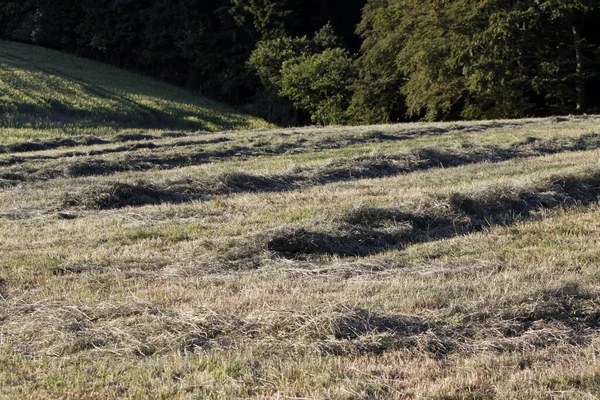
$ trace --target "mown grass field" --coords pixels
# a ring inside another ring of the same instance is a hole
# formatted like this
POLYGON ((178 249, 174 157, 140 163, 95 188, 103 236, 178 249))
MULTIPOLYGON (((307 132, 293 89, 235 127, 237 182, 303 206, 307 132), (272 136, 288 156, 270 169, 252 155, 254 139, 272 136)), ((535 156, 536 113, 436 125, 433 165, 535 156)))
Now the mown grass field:
POLYGON ((137 131, 159 129, 195 131, 217 131, 231 129, 252 129, 272 126, 261 120, 244 114, 218 103, 172 86, 143 76, 63 53, 29 45, 0 41, 0 142, 56 136, 84 135, 108 135, 128 129, 137 131))
POLYGON ((0 397, 13 398, 418 398, 591 399, 600 397, 600 157, 600 116, 529 120, 293 129, 205 133, 165 131, 49 138, 32 142, 5 142, 0 153, 0 397))

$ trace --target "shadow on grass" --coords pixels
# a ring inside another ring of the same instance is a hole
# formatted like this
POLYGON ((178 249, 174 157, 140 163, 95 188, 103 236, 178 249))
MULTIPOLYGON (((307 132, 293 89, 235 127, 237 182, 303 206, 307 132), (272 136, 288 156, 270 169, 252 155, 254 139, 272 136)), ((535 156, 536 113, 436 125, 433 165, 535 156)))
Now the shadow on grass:
MULTIPOLYGON (((366 308, 339 306, 321 311, 320 315, 310 318, 286 319, 287 329, 302 332, 324 353, 341 355, 351 353, 372 353, 379 354, 389 350, 402 348, 440 358, 462 351, 488 351, 501 352, 535 348, 544 348, 557 344, 581 345, 589 340, 594 330, 600 327, 600 305, 598 293, 584 289, 576 282, 566 282, 554 287, 529 290, 519 294, 509 295, 497 302, 489 302, 436 317, 378 313, 366 308)), ((285 328, 274 325, 265 332, 273 331, 277 333, 285 328)))
MULTIPOLYGON (((14 54, 4 54, 19 71, 19 74, 10 74, 5 77, 6 83, 27 96, 46 99, 35 103, 17 102, 20 98, 15 99, 15 105, 5 111, 0 126, 10 128, 31 128, 44 129, 61 128, 67 130, 110 127, 116 129, 204 129, 211 125, 217 126, 224 130, 238 128, 245 125, 251 117, 226 106, 170 86, 165 86, 157 90, 156 82, 150 79, 135 86, 130 85, 125 89, 121 82, 110 79, 95 84, 96 79, 85 79, 80 75, 53 60, 42 63, 37 63, 14 54), (58 100, 63 98, 78 100, 85 99, 86 109, 58 100), (45 85, 39 85, 39 73, 45 74, 45 85), (135 100, 141 97, 150 105, 135 100), (46 98, 49 89, 52 94, 52 98, 46 98)), ((113 70, 119 75, 121 71, 113 70)))
MULTIPOLYGON (((567 141, 535 141, 536 146, 544 150, 530 150, 494 147, 484 148, 472 148, 463 153, 453 150, 419 149, 410 154, 389 157, 371 156, 343 159, 316 166, 299 167, 289 172, 270 175, 257 175, 241 172, 226 174, 211 180, 203 181, 188 180, 171 182, 161 186, 141 181, 129 190, 131 200, 126 202, 120 200, 120 192, 112 190, 117 185, 128 186, 124 183, 113 183, 97 185, 79 193, 67 195, 65 206, 82 206, 87 208, 102 209, 167 202, 179 203, 200 200, 210 196, 242 192, 262 192, 285 191, 336 182, 372 178, 380 178, 440 167, 450 167, 483 162, 495 162, 562 151, 600 148, 600 135, 586 135, 567 141), (100 202, 96 204, 90 200, 99 196, 108 199, 114 196, 114 200, 100 202), (135 191, 139 192, 139 199, 134 199, 135 191)), ((193 161, 184 153, 168 157, 157 155, 148 155, 142 163, 135 164, 137 170, 150 170, 159 162, 162 168, 184 162, 198 163, 230 157, 234 154, 247 154, 248 148, 234 147, 201 153, 195 153, 193 161)), ((109 174, 117 171, 122 172, 129 171, 132 165, 99 159, 66 164, 58 171, 47 171, 49 179, 58 173, 71 177, 109 174)), ((454 206, 465 209, 478 207, 477 199, 463 198, 458 194, 451 200, 454 206)), ((4 172, 0 177, 8 180, 28 179, 29 175, 4 172)), ((396 240, 388 234, 373 234, 370 241, 387 242, 396 240)), ((511 207, 517 210, 532 202, 528 198, 514 199, 511 207)), ((428 225, 449 224, 442 221, 428 221, 428 225)), ((533 203, 544 200, 532 198, 533 203)), ((530 141, 522 146, 531 146, 530 141)), ((314 238, 318 243, 323 240, 314 238)), ((552 204, 540 204, 547 207, 552 204)), ((412 224, 415 218, 409 218, 412 224)))
MULTIPOLYGON (((54 354, 74 354, 90 350, 142 357, 179 351, 204 351, 212 348, 223 349, 223 342, 229 348, 251 342, 264 350, 276 348, 289 355, 295 351, 337 355, 378 354, 397 349, 404 349, 412 353, 442 359, 455 353, 492 352, 501 353, 568 345, 584 345, 594 337, 600 321, 600 303, 597 294, 572 281, 526 290, 516 294, 507 293, 499 299, 487 298, 478 303, 426 312, 421 315, 406 315, 344 304, 326 304, 308 309, 285 310, 259 313, 259 317, 211 314, 194 317, 176 310, 161 308, 146 302, 105 303, 92 307, 63 306, 59 303, 39 302, 29 304, 15 301, 7 305, 4 315, 4 327, 8 332, 23 333, 14 335, 11 343, 28 351, 44 353, 51 347, 54 354), (41 331, 45 340, 31 341, 31 336, 39 337, 41 331)), ((89 265, 55 271, 57 280, 66 274, 97 274, 99 266, 89 265)))
MULTIPOLYGON (((356 136, 349 136, 341 138, 335 138, 327 137, 311 142, 304 138, 298 138, 292 141, 274 144, 267 140, 248 138, 256 147, 265 148, 265 154, 280 154, 290 152, 301 152, 304 146, 310 145, 311 151, 339 148, 352 145, 368 143, 378 143, 408 140, 423 136, 434 136, 449 132, 449 130, 435 127, 428 128, 416 128, 407 130, 410 135, 383 132, 378 130, 372 130, 356 136)), ((178 138, 190 135, 181 131, 168 131, 158 135, 153 135, 140 133, 126 134, 119 134, 112 137, 99 138, 94 136, 85 136, 59 137, 44 139, 35 139, 27 141, 7 144, 0 144, 0 153, 10 153, 31 152, 63 148, 79 147, 100 144, 106 144, 122 142, 158 140, 164 138, 178 138)), ((202 144, 203 142, 188 141, 180 143, 169 143, 168 146, 184 146, 198 144, 202 144)), ((70 157, 72 153, 65 153, 59 156, 49 157, 47 159, 55 159, 61 157, 70 157)), ((285 133, 273 134, 276 136, 289 137, 295 134, 285 133)), ((224 137, 215 140, 226 141, 232 140, 224 137)), ((197 131, 196 134, 205 132, 197 131)), ((118 129, 125 129, 123 126, 118 129)), ((88 154, 86 151, 81 154, 88 154)))
POLYGON ((583 176, 564 176, 550 179, 531 190, 518 192, 508 191, 499 188, 477 196, 466 194, 456 193, 441 201, 448 205, 445 211, 413 213, 395 209, 377 208, 361 208, 353 211, 343 217, 340 223, 330 231, 321 232, 309 230, 305 228, 290 228, 269 233, 264 237, 266 249, 287 258, 302 259, 313 255, 366 256, 394 249, 401 249, 407 245, 444 239, 481 230, 486 227, 496 225, 508 225, 535 217, 535 212, 544 209, 552 209, 577 205, 587 206, 597 201, 600 194, 600 173, 590 173, 583 176))
MULTIPOLYGON (((161 139, 167 137, 183 137, 188 135, 182 132, 166 132, 160 135, 154 135, 138 133, 128 133, 118 134, 112 137, 102 138, 88 135, 86 136, 58 137, 39 140, 33 140, 0 145, 0 153, 11 153, 32 152, 56 149, 61 148, 67 148, 105 144, 118 143, 123 143, 135 141, 147 141, 161 139)), ((92 152, 71 153, 65 153, 59 157, 68 157, 75 155, 85 155, 104 154, 102 153, 96 153, 92 152)), ((201 144, 205 141, 198 143, 193 142, 190 144, 201 144)), ((57 157, 46 157, 49 159, 56 159, 57 157)), ((103 149, 106 151, 114 149, 103 149)), ((123 149, 119 151, 127 151, 123 149)))

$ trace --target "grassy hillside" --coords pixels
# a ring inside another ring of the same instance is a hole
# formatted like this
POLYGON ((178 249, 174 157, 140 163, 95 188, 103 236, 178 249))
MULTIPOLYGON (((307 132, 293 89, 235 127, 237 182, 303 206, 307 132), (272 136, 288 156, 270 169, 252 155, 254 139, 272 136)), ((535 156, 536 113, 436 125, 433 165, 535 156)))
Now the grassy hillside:
POLYGON ((49 139, 35 143, 4 144, 0 153, 0 398, 332 398, 353 399, 596 398, 600 396, 600 166, 600 116, 532 120, 300 129, 184 135, 154 134, 49 139))
POLYGON ((59 52, 28 45, 0 41, 0 141, 8 141, 17 138, 31 138, 44 137, 48 135, 67 135, 87 133, 105 134, 124 129, 220 130, 233 129, 246 129, 269 126, 266 122, 233 110, 223 105, 169 85, 143 76, 59 52))

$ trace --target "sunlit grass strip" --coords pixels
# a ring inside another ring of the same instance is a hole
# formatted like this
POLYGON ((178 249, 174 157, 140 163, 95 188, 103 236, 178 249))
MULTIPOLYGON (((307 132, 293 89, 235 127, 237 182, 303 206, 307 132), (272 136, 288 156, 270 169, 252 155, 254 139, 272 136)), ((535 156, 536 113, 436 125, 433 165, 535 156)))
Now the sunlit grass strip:
POLYGON ((213 131, 231 129, 252 129, 272 126, 258 118, 249 116, 216 102, 146 77, 59 52, 28 45, 0 41, 0 115, 0 141, 62 135, 95 134, 111 134, 124 129, 173 129, 213 131))

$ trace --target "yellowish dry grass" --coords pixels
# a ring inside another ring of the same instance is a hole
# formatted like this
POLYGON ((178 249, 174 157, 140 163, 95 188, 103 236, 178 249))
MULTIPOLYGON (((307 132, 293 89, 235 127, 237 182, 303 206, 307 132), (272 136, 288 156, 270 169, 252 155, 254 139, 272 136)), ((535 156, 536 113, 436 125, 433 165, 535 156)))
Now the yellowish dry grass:
POLYGON ((598 350, 600 343, 600 232, 599 117, 583 118, 430 125, 425 124, 219 133, 175 138, 155 137, 126 143, 152 143, 154 147, 121 149, 122 142, 0 154, 0 176, 7 182, 0 195, 0 397, 15 398, 439 398, 593 398, 600 396, 598 350), (132 207, 117 202, 103 210, 94 206, 95 196, 124 200, 116 185, 134 185, 126 199, 165 193, 180 196, 132 207), (97 166, 135 166, 121 171, 91 168, 84 175, 73 174, 73 165, 97 166), (77 196, 81 203, 64 202, 77 196), (369 254, 351 252, 361 247, 369 254))

